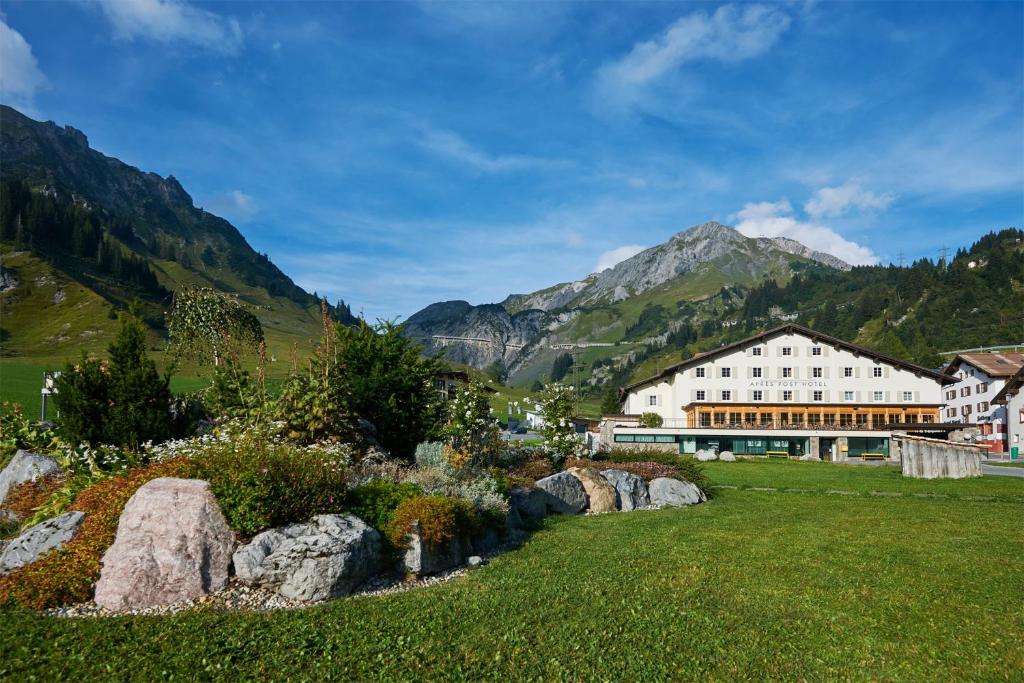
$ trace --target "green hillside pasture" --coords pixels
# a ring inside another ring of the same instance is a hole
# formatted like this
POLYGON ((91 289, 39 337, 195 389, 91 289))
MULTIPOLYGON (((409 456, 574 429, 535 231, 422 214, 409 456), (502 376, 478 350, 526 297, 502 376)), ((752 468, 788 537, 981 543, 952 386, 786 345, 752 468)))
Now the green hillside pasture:
MULTIPOLYGON (((168 616, 57 620, 17 611, 0 615, 0 678, 15 680, 85 680, 136 679, 273 680, 624 680, 1012 680, 1024 669, 1024 541, 1019 524, 1024 508, 1020 503, 955 499, 894 498, 725 490, 710 503, 690 508, 548 519, 521 549, 500 556, 482 569, 441 585, 389 596, 349 598, 309 609, 255 614, 192 613, 168 616)), ((733 481, 753 483, 761 480, 757 469, 739 464, 733 481)), ((828 487, 830 476, 823 467, 809 466, 808 475, 828 487)))

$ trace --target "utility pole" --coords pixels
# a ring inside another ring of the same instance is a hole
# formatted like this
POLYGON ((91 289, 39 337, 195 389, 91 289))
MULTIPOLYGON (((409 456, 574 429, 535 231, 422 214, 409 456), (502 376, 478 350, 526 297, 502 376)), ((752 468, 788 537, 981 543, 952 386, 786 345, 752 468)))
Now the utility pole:
POLYGON ((940 262, 943 268, 944 269, 948 267, 947 259, 949 250, 949 248, 945 246, 942 246, 939 251, 940 255, 940 262))
POLYGON ((900 250, 897 255, 897 257, 898 267, 902 269, 904 266, 904 253, 900 250))

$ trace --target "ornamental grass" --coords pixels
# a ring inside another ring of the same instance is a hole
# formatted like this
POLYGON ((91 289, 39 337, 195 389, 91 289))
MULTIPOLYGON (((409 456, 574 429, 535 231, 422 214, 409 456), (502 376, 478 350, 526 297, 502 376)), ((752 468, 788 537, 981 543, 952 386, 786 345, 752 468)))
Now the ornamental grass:
POLYGON ((64 476, 60 474, 53 474, 34 480, 24 482, 12 488, 4 501, 4 509, 15 514, 19 520, 24 520, 32 516, 35 511, 46 503, 50 496, 61 487, 65 480, 64 476))
POLYGON ((408 548, 408 537, 417 521, 419 526, 419 535, 423 542, 432 545, 442 545, 456 538, 473 536, 479 533, 481 526, 473 505, 466 500, 444 496, 421 496, 406 499, 395 509, 387 534, 390 541, 398 548, 408 548))
POLYGON ((103 554, 112 545, 116 535, 119 518, 127 502, 142 485, 156 478, 187 476, 187 462, 183 460, 172 460, 132 470, 123 474, 103 479, 77 495, 70 509, 86 513, 77 534, 60 549, 46 554, 39 560, 0 577, 0 605, 15 606, 32 609, 44 609, 84 602, 92 598, 94 585, 99 577, 103 554))

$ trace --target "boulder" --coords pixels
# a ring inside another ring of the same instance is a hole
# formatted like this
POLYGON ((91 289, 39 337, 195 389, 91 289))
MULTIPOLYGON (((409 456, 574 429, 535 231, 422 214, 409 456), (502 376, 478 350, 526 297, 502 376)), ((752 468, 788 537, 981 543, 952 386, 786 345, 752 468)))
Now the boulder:
POLYGON ((579 479, 587 494, 589 510, 594 513, 613 512, 617 510, 616 501, 616 489, 594 468, 577 468, 573 467, 565 471, 579 479))
POLYGON ((419 523, 415 522, 412 529, 407 538, 408 546, 402 559, 402 564, 406 572, 418 575, 430 574, 440 572, 462 564, 468 552, 469 544, 457 538, 443 544, 433 544, 424 541, 419 532, 419 523))
POLYGON ((799 457, 799 461, 816 461, 820 459, 811 453, 807 453, 799 457))
POLYGON ((120 516, 115 541, 103 556, 101 573, 95 589, 95 601, 99 606, 116 611, 154 606, 197 597, 223 588, 227 583, 232 551, 235 544, 234 538, 206 481, 159 477, 141 486, 129 500, 120 516))
POLYGON ((587 493, 579 479, 568 472, 564 471, 547 477, 536 482, 536 487, 546 494, 545 499, 546 507, 549 512, 567 514, 577 514, 587 507, 587 493))
POLYGON ((10 490, 22 483, 35 480, 60 471, 60 466, 54 458, 47 456, 34 454, 24 450, 19 449, 4 469, 0 473, 0 506, 2 506, 10 490))
POLYGON ((634 474, 620 470, 612 469, 602 471, 601 475, 615 488, 618 510, 629 511, 649 507, 651 503, 647 485, 642 478, 634 474))
POLYGON ((736 458, 734 454, 730 451, 722 451, 718 456, 719 461, 731 462, 735 462, 736 458))
POLYGON ((233 558, 236 576, 244 583, 270 589, 290 599, 308 601, 320 601, 349 594, 354 588, 377 570, 381 560, 381 535, 357 517, 349 515, 318 515, 308 522, 292 524, 260 533, 234 553, 233 558))
POLYGON ((509 492, 510 502, 510 509, 515 511, 521 519, 540 519, 547 515, 547 495, 545 491, 535 488, 516 487, 509 492))
POLYGON ((71 511, 45 521, 30 528, 6 545, 0 558, 0 575, 35 561, 48 551, 58 549, 76 534, 85 516, 83 512, 71 511))
POLYGON ((706 501, 706 496, 691 482, 670 478, 656 478, 650 482, 649 487, 650 500, 652 505, 658 507, 668 506, 677 507, 696 504, 706 501))
POLYGON ((706 450, 697 450, 695 456, 698 461, 713 461, 717 459, 717 455, 714 451, 706 450))

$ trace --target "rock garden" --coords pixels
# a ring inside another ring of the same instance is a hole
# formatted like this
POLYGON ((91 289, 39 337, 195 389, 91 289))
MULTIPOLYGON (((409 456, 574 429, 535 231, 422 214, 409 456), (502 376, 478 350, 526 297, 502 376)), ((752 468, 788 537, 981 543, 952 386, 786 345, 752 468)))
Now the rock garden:
MULTIPOLYGON (((706 502, 708 486, 693 459, 636 460, 637 455, 610 453, 584 459, 566 415, 550 415, 552 427, 543 447, 520 448, 501 441, 482 386, 470 383, 454 398, 441 401, 430 385, 435 363, 389 329, 344 329, 330 324, 311 362, 297 368, 276 394, 219 348, 220 369, 198 419, 176 437, 172 426, 196 409, 160 396, 125 414, 98 414, 129 376, 135 392, 166 384, 147 361, 136 322, 128 317, 108 363, 87 359, 66 369, 60 396, 64 420, 55 430, 33 425, 9 405, 1 413, 6 456, 0 479, 0 604, 62 615, 161 613, 193 609, 274 609, 307 605, 356 593, 379 594, 447 580, 521 544, 546 516, 627 512, 706 502), (105 381, 106 404, 88 398, 105 381), (391 432, 395 424, 406 425, 400 439, 391 432), (403 368, 402 374, 389 377, 383 368, 403 368), (382 392, 393 400, 373 403, 382 392)), ((566 411, 566 389, 552 386, 550 405, 566 411)))

